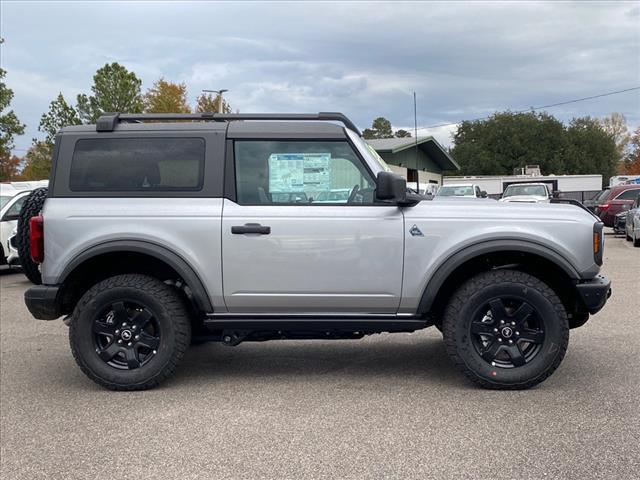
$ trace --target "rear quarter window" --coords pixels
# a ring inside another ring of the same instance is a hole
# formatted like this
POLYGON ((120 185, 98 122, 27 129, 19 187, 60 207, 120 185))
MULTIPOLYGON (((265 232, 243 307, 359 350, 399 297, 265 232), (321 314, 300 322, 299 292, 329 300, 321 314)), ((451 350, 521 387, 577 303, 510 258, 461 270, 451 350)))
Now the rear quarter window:
POLYGON ((640 188, 636 189, 632 189, 626 190, 619 194, 615 199, 618 200, 632 200, 636 199, 636 198, 640 192, 640 188))
POLYGON ((138 192, 197 191, 202 189, 205 163, 205 142, 203 138, 97 138, 78 140, 75 145, 71 166, 69 187, 72 192, 138 192))

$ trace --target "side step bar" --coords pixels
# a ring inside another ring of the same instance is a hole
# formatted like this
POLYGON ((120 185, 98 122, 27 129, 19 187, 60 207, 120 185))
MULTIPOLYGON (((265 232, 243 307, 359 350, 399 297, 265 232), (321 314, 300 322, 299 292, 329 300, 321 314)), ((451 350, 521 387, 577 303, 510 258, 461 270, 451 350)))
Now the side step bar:
POLYGON ((203 322, 205 327, 225 345, 234 346, 244 341, 262 341, 278 339, 356 339, 372 334, 386 332, 411 332, 425 328, 431 324, 427 320, 411 318, 404 319, 396 316, 368 316, 360 317, 356 316, 334 317, 310 316, 276 316, 244 317, 219 315, 207 317, 203 322))

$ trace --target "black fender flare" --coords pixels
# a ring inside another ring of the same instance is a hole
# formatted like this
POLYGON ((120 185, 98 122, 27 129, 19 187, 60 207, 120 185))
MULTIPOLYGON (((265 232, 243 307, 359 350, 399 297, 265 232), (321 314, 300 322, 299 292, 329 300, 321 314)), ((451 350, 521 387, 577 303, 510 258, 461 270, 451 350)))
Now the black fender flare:
POLYGON ((189 263, 176 253, 164 246, 152 242, 141 240, 114 240, 92 246, 78 254, 65 268, 60 276, 60 284, 63 284, 70 274, 83 263, 97 256, 109 253, 124 252, 134 252, 148 255, 162 261, 175 270, 186 283, 190 289, 198 309, 208 313, 213 312, 213 306, 202 281, 189 263))
POLYGON ((437 269, 432 277, 428 281, 421 298, 417 311, 422 314, 428 312, 432 306, 441 288, 450 275, 460 266, 466 262, 481 255, 492 253, 511 251, 535 254, 552 262, 560 268, 572 279, 579 280, 581 275, 570 262, 557 252, 541 244, 523 240, 511 239, 507 240, 492 240, 481 242, 465 247, 448 257, 437 269))

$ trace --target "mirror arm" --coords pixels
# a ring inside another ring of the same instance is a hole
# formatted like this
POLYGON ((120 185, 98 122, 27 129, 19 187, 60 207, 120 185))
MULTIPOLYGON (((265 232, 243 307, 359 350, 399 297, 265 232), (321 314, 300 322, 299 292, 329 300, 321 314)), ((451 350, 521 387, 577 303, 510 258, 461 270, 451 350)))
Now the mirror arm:
POLYGON ((410 207, 414 206, 423 200, 425 198, 421 195, 413 193, 406 193, 405 198, 396 202, 399 207, 410 207))

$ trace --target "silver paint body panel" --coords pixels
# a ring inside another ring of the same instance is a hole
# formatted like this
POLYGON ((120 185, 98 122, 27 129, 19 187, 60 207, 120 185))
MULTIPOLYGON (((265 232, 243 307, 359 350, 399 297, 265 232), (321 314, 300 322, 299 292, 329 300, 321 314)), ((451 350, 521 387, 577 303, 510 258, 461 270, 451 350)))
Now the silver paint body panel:
POLYGON ((402 283, 404 231, 402 210, 395 206, 327 206, 317 205, 295 206, 243 206, 225 199, 222 232, 223 268, 223 283, 226 304, 230 312, 327 312, 396 313, 400 303, 402 283), (231 226, 255 223, 271 227, 270 235, 246 234, 231 234, 231 226))
MULTIPOLYGON (((423 201, 412 207, 401 208, 391 205, 270 205, 242 206, 229 199, 211 198, 204 195, 190 198, 156 198, 144 196, 122 198, 53 196, 47 199, 44 208, 45 259, 42 266, 43 284, 60 284, 66 267, 81 253, 106 242, 128 240, 149 242, 163 247, 181 257, 201 280, 216 313, 245 313, 407 315, 415 314, 428 281, 449 258, 466 248, 488 241, 523 241, 542 246, 567 261, 581 277, 591 278, 600 270, 594 261, 592 246, 594 217, 573 205, 504 203, 489 201, 423 201), (271 234, 231 234, 231 226, 255 223, 271 227, 271 234), (414 225, 423 235, 409 234, 414 225)), ((365 148, 354 141, 355 146, 375 176, 382 168, 365 148)), ((207 140, 221 149, 207 152, 214 158, 224 150, 221 130, 207 140)), ((212 178, 221 181, 222 175, 213 170, 212 178)), ((153 126, 158 136, 166 126, 153 126)), ((62 152, 71 151, 71 146, 63 144, 62 152)), ((140 127, 126 126, 124 133, 140 127)), ((353 133, 347 130, 347 136, 353 140, 353 133)))

